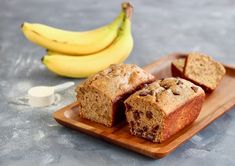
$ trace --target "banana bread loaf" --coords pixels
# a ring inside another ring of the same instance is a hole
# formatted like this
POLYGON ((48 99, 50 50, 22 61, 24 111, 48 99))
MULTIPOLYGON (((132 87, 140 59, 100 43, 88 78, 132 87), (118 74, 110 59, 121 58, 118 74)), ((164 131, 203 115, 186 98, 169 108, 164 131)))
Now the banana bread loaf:
POLYGON ((124 119, 125 115, 124 111, 125 109, 123 101, 132 93, 147 83, 151 83, 155 80, 154 76, 146 72, 137 66, 132 64, 119 64, 115 65, 112 65, 108 68, 90 77, 84 82, 78 86, 76 90, 77 92, 77 99, 80 105, 79 108, 79 113, 81 117, 100 123, 110 127, 114 125, 117 122, 124 119))
POLYGON ((184 76, 185 78, 190 80, 199 85, 205 90, 207 91, 211 91, 215 90, 217 86, 222 79, 226 72, 226 71, 223 65, 217 62, 210 57, 199 53, 190 53, 186 59, 184 70, 184 76))
POLYGON ((125 102, 126 111, 125 111, 127 120, 129 124, 131 134, 139 136, 147 139, 153 142, 162 142, 164 141, 177 132, 194 121, 198 116, 200 112, 205 95, 204 90, 200 87, 195 85, 189 81, 179 78, 171 77, 156 81, 152 83, 140 90, 136 92, 126 99, 125 102))

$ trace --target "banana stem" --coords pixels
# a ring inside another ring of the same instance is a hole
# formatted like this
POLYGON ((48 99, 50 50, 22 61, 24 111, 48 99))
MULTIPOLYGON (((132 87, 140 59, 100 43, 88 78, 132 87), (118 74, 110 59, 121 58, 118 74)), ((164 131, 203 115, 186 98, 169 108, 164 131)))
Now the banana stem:
POLYGON ((131 20, 133 12, 133 7, 129 2, 125 2, 123 3, 122 4, 122 9, 124 10, 125 14, 126 17, 130 20, 131 20))

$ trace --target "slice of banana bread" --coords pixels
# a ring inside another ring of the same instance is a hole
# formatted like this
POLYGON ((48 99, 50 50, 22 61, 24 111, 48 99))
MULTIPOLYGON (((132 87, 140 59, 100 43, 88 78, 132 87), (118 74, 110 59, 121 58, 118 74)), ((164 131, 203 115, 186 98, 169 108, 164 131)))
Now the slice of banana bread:
POLYGON ((76 90, 77 92, 77 99, 79 103, 79 113, 81 117, 100 123, 110 127, 114 125, 117 122, 125 118, 124 108, 125 109, 123 101, 132 93, 138 89, 145 85, 144 84, 153 82, 156 79, 152 75, 146 72, 140 68, 136 65, 130 64, 118 64, 116 65, 112 65, 108 68, 90 77, 84 82, 78 86, 76 90))
POLYGON ((209 56, 198 53, 191 53, 187 56, 185 64, 184 73, 185 78, 190 80, 199 85, 204 89, 207 91, 213 91, 217 86, 223 77, 225 75, 226 71, 223 65, 217 62, 210 57, 209 56))
POLYGON ((198 116, 200 112, 205 95, 204 90, 200 87, 195 85, 189 81, 179 78, 171 77, 156 81, 150 84, 144 88, 136 92, 126 99, 125 102, 126 111, 125 111, 127 120, 129 124, 131 134, 139 136, 147 139, 153 142, 162 142, 164 141, 177 132, 194 121, 198 116))
POLYGON ((172 76, 177 77, 185 78, 184 77, 184 73, 183 75, 185 63, 185 58, 180 58, 175 60, 171 63, 171 66, 172 76))

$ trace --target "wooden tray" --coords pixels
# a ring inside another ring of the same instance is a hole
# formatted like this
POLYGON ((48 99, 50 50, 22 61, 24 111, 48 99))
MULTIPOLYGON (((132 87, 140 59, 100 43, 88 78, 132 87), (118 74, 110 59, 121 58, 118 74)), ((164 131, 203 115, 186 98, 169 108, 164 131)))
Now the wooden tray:
MULTIPOLYGON (((53 115, 57 122, 63 125, 80 131, 96 137, 101 138, 107 141, 150 157, 155 158, 160 158, 165 156, 174 150, 201 130, 218 118, 235 105, 235 68, 230 67, 225 64, 226 70, 226 75, 223 79, 219 86, 214 92, 207 96, 200 114, 196 121, 188 127, 182 130, 171 138, 171 139, 161 144, 153 143, 141 138, 134 136, 130 135, 128 125, 124 122, 114 127, 110 128, 104 126, 78 117, 76 112, 78 111, 77 103, 73 103, 57 111, 53 115)), ((171 76, 170 63, 171 65, 172 60, 186 56, 183 54, 176 53, 168 56, 165 56, 143 68, 153 74, 158 78, 168 77, 171 76)))

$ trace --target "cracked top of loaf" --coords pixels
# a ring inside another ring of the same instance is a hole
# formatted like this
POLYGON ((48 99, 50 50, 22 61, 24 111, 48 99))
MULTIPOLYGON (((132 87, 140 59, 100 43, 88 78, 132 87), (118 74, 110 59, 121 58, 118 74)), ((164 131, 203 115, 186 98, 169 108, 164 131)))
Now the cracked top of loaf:
POLYGON ((204 90, 200 87, 184 79, 171 77, 170 78, 166 78, 161 80, 158 80, 150 84, 144 88, 138 91, 132 95, 125 101, 129 104, 134 103, 138 103, 138 101, 144 101, 144 103, 153 105, 160 110, 161 110, 167 115, 174 111, 182 105, 184 104, 191 99, 192 99, 197 96, 201 95, 205 95, 204 90))
POLYGON ((112 99, 110 100, 115 100, 117 96, 120 96, 128 92, 130 92, 134 90, 140 85, 146 83, 150 83, 154 81, 155 77, 152 75, 146 72, 135 64, 113 64, 104 70, 97 73, 91 76, 81 84, 77 87, 76 91, 77 91, 82 88, 92 87, 98 90, 106 95, 112 99))

